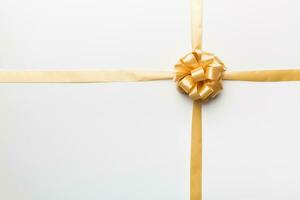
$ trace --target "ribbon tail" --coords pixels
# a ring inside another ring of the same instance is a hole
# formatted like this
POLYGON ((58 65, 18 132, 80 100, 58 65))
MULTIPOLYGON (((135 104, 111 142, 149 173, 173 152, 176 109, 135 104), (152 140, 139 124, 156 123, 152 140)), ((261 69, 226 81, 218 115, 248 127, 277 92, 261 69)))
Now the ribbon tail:
POLYGON ((54 71, 36 71, 32 70, 26 71, 20 71, 0 70, 0 83, 94 83, 117 82, 125 82, 144 81, 165 80, 169 80, 173 78, 173 72, 169 71, 153 71, 131 70, 84 70, 54 71))
POLYGON ((191 154, 190 183, 190 200, 202 200, 202 130, 201 101, 197 100, 198 101, 194 101, 193 106, 192 125, 191 154))
POLYGON ((298 69, 287 69, 283 70, 266 70, 246 71, 238 71, 224 72, 223 75, 223 80, 247 81, 266 82, 270 82, 291 81, 300 81, 300 70, 298 69))

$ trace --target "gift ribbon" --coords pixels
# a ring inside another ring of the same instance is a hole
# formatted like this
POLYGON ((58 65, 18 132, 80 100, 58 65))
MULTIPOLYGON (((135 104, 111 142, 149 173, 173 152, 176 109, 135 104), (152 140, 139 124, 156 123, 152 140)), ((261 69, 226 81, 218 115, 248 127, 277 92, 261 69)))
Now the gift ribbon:
MULTIPOLYGON (((4 70, 0 70, 0 83, 98 83, 121 82, 155 81, 160 80, 170 80, 174 79, 174 71, 154 71, 132 70, 93 70, 51 71, 24 71, 4 70)), ((242 71, 227 71, 222 74, 223 80, 236 81, 268 82, 273 82, 300 81, 300 69, 288 69, 284 70, 264 70, 242 71)))
POLYGON ((85 70, 63 71, 20 71, 0 70, 0 83, 92 83, 144 81, 167 80, 174 79, 181 90, 189 95, 193 100, 192 128, 190 182, 190 200, 202 200, 202 119, 201 106, 202 102, 214 97, 222 88, 222 80, 243 81, 269 82, 286 81, 300 81, 300 69, 282 70, 266 70, 244 71, 226 71, 223 63, 218 58, 211 54, 201 51, 202 45, 202 35, 203 31, 202 20, 202 10, 203 4, 202 0, 191 0, 192 52, 183 57, 175 66, 175 72, 171 71, 153 71, 131 70, 85 70))

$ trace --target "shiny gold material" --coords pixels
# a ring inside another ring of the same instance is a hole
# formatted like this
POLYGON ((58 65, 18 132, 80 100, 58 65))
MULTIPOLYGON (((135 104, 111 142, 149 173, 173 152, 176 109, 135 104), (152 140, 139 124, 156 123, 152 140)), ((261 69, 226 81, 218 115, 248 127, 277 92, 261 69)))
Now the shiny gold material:
POLYGON ((201 108, 201 101, 199 100, 193 102, 192 126, 192 132, 191 149, 191 153, 190 174, 190 200, 201 200, 202 198, 202 129, 201 108))
POLYGON ((190 0, 191 12, 191 31, 192 49, 195 50, 201 50, 202 48, 202 43, 203 25, 202 13, 203 7, 203 0, 190 0))
MULTIPOLYGON (((190 166, 190 200, 202 200, 202 114, 201 110, 202 108, 202 104, 200 100, 196 100, 193 104, 192 127, 191 155, 190 166)), ((202 46, 203 22, 203 0, 190 0, 191 4, 191 22, 192 44, 192 48, 194 52, 201 52, 202 46)), ((200 85, 202 80, 202 85, 205 77, 201 71, 205 71, 203 66, 197 67, 200 59, 205 60, 204 57, 200 58, 197 53, 192 53, 193 61, 196 66, 194 67, 199 69, 192 69, 191 74, 194 80, 198 83, 188 95, 193 99, 197 99, 197 91, 198 93, 200 85)), ((177 75, 177 79, 179 78, 177 75)), ((176 81, 176 74, 175 79, 176 81)))
POLYGON ((198 67, 200 68, 197 68, 191 71, 191 75, 193 80, 197 82, 204 81, 206 78, 204 69, 202 67, 198 67))
POLYGON ((0 70, 0 83, 80 83, 113 82, 143 81, 164 80, 168 80, 173 78, 173 72, 167 71, 151 71, 129 70, 87 70, 61 71, 18 71, 4 70, 0 70))
POLYGON ((147 81, 160 80, 169 80, 173 78, 177 83, 178 88, 194 100, 193 105, 192 130, 190 176, 190 200, 202 200, 202 120, 201 105, 203 101, 213 98, 222 90, 222 80, 251 81, 257 81, 261 82, 272 81, 300 81, 300 70, 268 70, 254 71, 232 72, 225 72, 225 66, 217 57, 210 53, 201 51, 202 45, 202 34, 203 30, 202 21, 202 0, 191 0, 192 47, 192 52, 183 57, 175 66, 175 72, 165 71, 154 71, 119 70, 111 71, 100 70, 82 71, 0 71, 0 83, 82 83, 105 82, 147 81))
POLYGON ((189 76, 186 76, 179 81, 178 84, 179 88, 180 88, 187 93, 191 93, 190 92, 196 83, 194 81, 192 77, 193 76, 187 75, 189 76))
POLYGON ((217 57, 210 53, 204 52, 199 50, 195 50, 195 51, 188 54, 179 60, 179 61, 175 66, 175 76, 174 78, 177 83, 177 86, 187 93, 193 100, 201 100, 205 101, 216 96, 222 88, 222 74, 225 70, 225 66, 217 57))
POLYGON ((223 75, 223 79, 226 80, 246 81, 267 82, 291 81, 300 81, 300 70, 298 69, 289 69, 285 70, 266 70, 246 71, 239 71, 225 72, 223 75))
MULTIPOLYGON (((110 82, 129 82, 144 81, 167 80, 171 80, 175 78, 173 71, 154 71, 132 70, 83 70, 61 71, 26 71, 0 70, 0 83, 92 83, 97 82, 101 83, 110 82)), ((289 69, 285 70, 267 70, 245 71, 226 71, 222 73, 223 80, 232 81, 242 81, 265 82, 299 81, 300 81, 300 69, 289 69)), ((207 85, 211 87, 216 87, 216 91, 221 91, 222 87, 221 80, 206 82, 207 85)), ((190 75, 195 77, 198 75, 193 75, 192 70, 190 75)))

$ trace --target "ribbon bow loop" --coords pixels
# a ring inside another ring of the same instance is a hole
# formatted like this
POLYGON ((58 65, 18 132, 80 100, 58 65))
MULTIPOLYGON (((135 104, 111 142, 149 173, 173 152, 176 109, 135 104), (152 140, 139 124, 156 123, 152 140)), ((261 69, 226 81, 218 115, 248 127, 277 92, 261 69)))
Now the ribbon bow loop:
POLYGON ((179 89, 180 90, 189 95, 190 98, 194 100, 201 100, 205 101, 216 96, 222 89, 222 74, 225 70, 225 66, 223 62, 217 57, 213 54, 197 50, 186 55, 178 61, 175 67, 175 80, 179 89))

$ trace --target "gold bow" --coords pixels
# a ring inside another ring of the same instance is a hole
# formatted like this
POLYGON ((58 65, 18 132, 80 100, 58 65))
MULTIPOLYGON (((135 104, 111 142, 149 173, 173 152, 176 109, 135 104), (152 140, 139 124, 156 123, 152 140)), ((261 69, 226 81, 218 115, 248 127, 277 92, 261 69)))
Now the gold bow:
MULTIPOLYGON (((192 128, 191 155, 190 188, 190 200, 202 200, 202 129, 201 106, 201 102, 214 97, 222 90, 222 79, 227 80, 254 81, 300 81, 300 70, 268 70, 236 72, 225 72, 225 66, 217 57, 209 53, 201 51, 202 45, 202 34, 203 30, 202 23, 202 0, 191 0, 192 38, 192 46, 194 51, 181 58, 179 62, 175 65, 175 74, 174 78, 179 88, 195 100, 193 105, 192 128)), ((166 71, 161 71, 151 72, 147 71, 117 70, 113 71, 99 70, 89 71, 85 70, 75 71, 8 71, 0 70, 0 83, 82 83, 105 82, 143 81, 164 80, 172 79, 174 72, 166 71)))
POLYGON ((216 96, 222 89, 222 74, 225 70, 224 63, 217 57, 213 54, 199 50, 195 50, 185 56, 179 60, 175 66, 175 74, 174 78, 177 83, 178 88, 182 91, 189 95, 193 100, 201 100, 205 101, 216 96))

